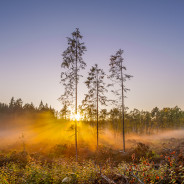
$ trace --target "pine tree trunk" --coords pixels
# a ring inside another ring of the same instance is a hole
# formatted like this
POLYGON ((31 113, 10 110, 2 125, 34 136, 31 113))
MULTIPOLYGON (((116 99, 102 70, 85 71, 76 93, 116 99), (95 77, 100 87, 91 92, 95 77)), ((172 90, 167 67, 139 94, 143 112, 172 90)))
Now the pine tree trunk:
MULTIPOLYGON (((75 115, 77 115, 77 82, 78 84, 77 75, 77 64, 78 56, 77 49, 78 45, 77 47, 77 41, 78 41, 76 37, 76 69, 75 76, 76 82, 75 80, 76 84, 76 98, 75 111, 75 115)), ((75 117, 75 140, 76 154, 76 163, 78 160, 78 155, 77 140, 77 121, 75 117)))
POLYGON ((98 145, 99 139, 98 134, 99 136, 98 123, 98 68, 97 71, 97 152, 98 150, 98 145))
POLYGON ((123 73, 122 62, 124 61, 121 61, 121 75, 122 89, 122 120, 121 118, 122 124, 122 129, 123 143, 123 152, 125 152, 125 131, 124 116, 124 93, 123 78, 123 73))

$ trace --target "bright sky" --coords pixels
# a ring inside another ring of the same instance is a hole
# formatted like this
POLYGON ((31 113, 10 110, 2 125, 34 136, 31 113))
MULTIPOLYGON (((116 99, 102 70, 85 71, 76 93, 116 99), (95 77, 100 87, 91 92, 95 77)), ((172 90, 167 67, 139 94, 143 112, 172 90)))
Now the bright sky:
POLYGON ((165 107, 173 107, 177 105, 184 109, 184 87, 183 83, 184 75, 184 0, 164 0, 160 1, 150 0, 141 0, 137 1, 131 0, 95 0, 91 1, 81 0, 56 0, 52 1, 42 0, 19 0, 15 1, 7 0, 0 0, 0 102, 9 103, 11 96, 17 98, 21 97, 24 102, 32 102, 37 106, 41 100, 59 110, 61 106, 60 102, 57 100, 63 92, 63 88, 60 83, 61 64, 62 60, 61 54, 66 49, 67 45, 66 37, 70 36, 76 27, 80 28, 81 33, 84 37, 83 41, 85 42, 87 49, 84 59, 88 66, 84 72, 84 79, 80 81, 79 94, 78 102, 82 101, 86 88, 83 82, 90 67, 96 63, 107 72, 110 55, 114 54, 120 48, 125 51, 124 56, 128 72, 135 77, 127 83, 127 87, 132 90, 127 94, 126 105, 131 109, 135 108, 149 110, 156 106, 160 108, 165 107))

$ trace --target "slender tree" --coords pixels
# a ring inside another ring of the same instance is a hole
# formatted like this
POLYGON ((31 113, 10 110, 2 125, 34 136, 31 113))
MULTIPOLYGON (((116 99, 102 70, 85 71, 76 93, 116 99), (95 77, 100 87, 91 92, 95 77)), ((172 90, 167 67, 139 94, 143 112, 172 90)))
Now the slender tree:
POLYGON ((71 111, 70 112, 69 107, 71 108, 72 105, 73 107, 72 100, 72 96, 69 96, 66 91, 65 91, 63 95, 58 99, 61 103, 62 105, 62 109, 60 111, 60 116, 61 118, 66 120, 67 118, 68 115, 68 119, 69 118, 71 111))
POLYGON ((65 120, 69 119, 68 114, 69 116, 70 110, 68 108, 67 104, 64 104, 63 107, 60 112, 61 118, 65 120))
POLYGON ((10 101, 9 106, 10 110, 14 110, 13 109, 15 106, 15 100, 13 96, 10 101))
POLYGON ((80 110, 80 114, 82 115, 84 120, 87 121, 93 122, 96 117, 96 107, 95 109, 96 105, 93 103, 87 103, 89 102, 89 98, 85 96, 85 98, 82 102, 82 105, 79 106, 80 110))
POLYGON ((89 74, 88 72, 88 77, 86 82, 85 83, 88 89, 88 94, 85 95, 85 99, 83 100, 84 108, 85 108, 89 109, 84 105, 88 104, 86 105, 94 107, 96 106, 96 112, 97 130, 97 149, 98 151, 99 139, 99 117, 98 119, 99 113, 99 103, 102 105, 106 105, 107 101, 107 97, 105 96, 105 92, 107 92, 107 90, 105 87, 105 85, 104 78, 106 74, 105 73, 102 68, 101 70, 96 63, 90 70, 89 74))
POLYGON ((107 121, 108 114, 107 109, 101 109, 99 115, 100 113, 99 118, 103 123, 106 119, 107 121))
MULTIPOLYGON (((82 56, 86 50, 86 48, 83 42, 81 42, 82 38, 82 36, 78 28, 76 28, 76 29, 72 34, 71 38, 69 37, 67 38, 68 42, 68 45, 67 49, 63 52, 62 57, 63 55, 63 61, 61 65, 61 68, 65 71, 62 71, 61 76, 61 82, 64 86, 65 87, 65 91, 63 95, 61 95, 61 100, 63 97, 68 99, 71 102, 69 103, 73 103, 73 99, 75 99, 75 114, 76 116, 78 111, 77 106, 77 89, 80 75, 79 76, 79 72, 81 69, 85 69, 86 65, 86 64, 83 60, 82 56)), ((77 122, 75 119, 75 136, 76 156, 76 162, 78 158, 77 143, 77 122)))
POLYGON ((44 109, 44 103, 43 105, 42 99, 39 105, 38 110, 42 111, 40 110, 44 109))
POLYGON ((125 125, 124 121, 125 117, 124 113, 125 109, 124 102, 124 92, 125 92, 129 89, 125 88, 124 82, 126 81, 126 80, 131 78, 133 76, 125 74, 124 72, 126 69, 126 68, 123 64, 124 58, 123 60, 122 53, 123 55, 123 50, 118 50, 114 56, 113 54, 110 58, 110 65, 109 63, 110 68, 109 72, 110 72, 109 78, 112 80, 112 84, 108 85, 110 86, 114 86, 114 89, 116 89, 111 91, 115 94, 115 95, 119 97, 117 101, 116 99, 115 102, 117 102, 121 101, 121 106, 122 116, 121 120, 122 122, 122 126, 123 144, 123 150, 125 153, 125 125), (115 85, 118 85, 118 88, 115 88, 115 85))

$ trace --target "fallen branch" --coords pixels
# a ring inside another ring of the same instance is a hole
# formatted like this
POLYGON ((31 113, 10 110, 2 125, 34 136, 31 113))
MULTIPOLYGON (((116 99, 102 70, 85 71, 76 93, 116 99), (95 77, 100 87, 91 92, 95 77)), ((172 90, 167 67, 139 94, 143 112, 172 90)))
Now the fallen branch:
POLYGON ((109 184, 116 184, 114 181, 105 176, 106 175, 101 174, 101 177, 106 180, 109 184))
POLYGON ((98 170, 97 164, 95 164, 96 170, 98 174, 99 172, 100 176, 110 184, 117 184, 112 180, 110 179, 106 176, 101 173, 101 167, 99 165, 100 171, 100 173, 98 170))
POLYGON ((134 177, 142 184, 144 184, 137 176, 133 174, 134 173, 130 171, 130 174, 134 177))
POLYGON ((121 176, 125 179, 126 183, 124 184, 129 184, 126 176, 122 174, 118 174, 116 173, 117 176, 121 176))

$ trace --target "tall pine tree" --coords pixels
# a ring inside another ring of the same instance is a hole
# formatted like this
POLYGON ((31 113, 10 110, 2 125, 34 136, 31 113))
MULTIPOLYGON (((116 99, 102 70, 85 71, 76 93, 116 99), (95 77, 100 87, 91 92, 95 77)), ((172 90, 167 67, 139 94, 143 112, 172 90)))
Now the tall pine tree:
POLYGON ((123 56, 122 58, 123 50, 122 51, 121 49, 117 51, 116 54, 111 56, 110 59, 110 65, 109 63, 110 68, 109 72, 110 72, 109 78, 110 78, 112 82, 109 86, 113 86, 115 88, 111 91, 119 98, 114 101, 117 102, 117 103, 121 101, 121 108, 122 116, 121 120, 122 124, 122 128, 123 144, 123 151, 125 152, 125 116, 124 118, 125 114, 124 97, 124 92, 125 92, 129 89, 125 88, 124 82, 126 82, 126 80, 131 78, 133 76, 124 73, 125 70, 126 72, 126 68, 123 63, 124 61, 123 56))
POLYGON ((88 89, 88 94, 85 95, 85 100, 84 98, 83 103, 84 109, 88 109, 89 107, 93 107, 93 110, 94 108, 96 112, 97 130, 97 149, 98 151, 99 139, 99 104, 102 105, 106 105, 107 101, 107 97, 105 96, 105 92, 107 92, 107 88, 106 90, 105 85, 104 79, 106 74, 105 73, 102 68, 101 70, 96 63, 90 70, 89 74, 88 72, 88 77, 86 82, 85 83, 88 89))
MULTIPOLYGON (((61 83, 64 85, 65 89, 64 94, 60 96, 61 101, 63 98, 68 99, 71 105, 73 101, 74 98, 75 100, 75 114, 76 116, 78 111, 77 98, 77 90, 79 79, 81 75, 79 75, 79 71, 82 69, 85 69, 86 65, 86 64, 83 60, 82 56, 86 50, 86 48, 83 42, 81 42, 82 38, 82 36, 78 28, 76 28, 76 29, 72 34, 72 36, 67 38, 68 42, 68 45, 67 49, 63 52, 62 57, 63 55, 63 61, 61 65, 61 67, 63 70, 61 74, 61 83)), ((77 121, 75 121, 75 136, 76 156, 76 162, 78 158, 77 143, 77 121)))

